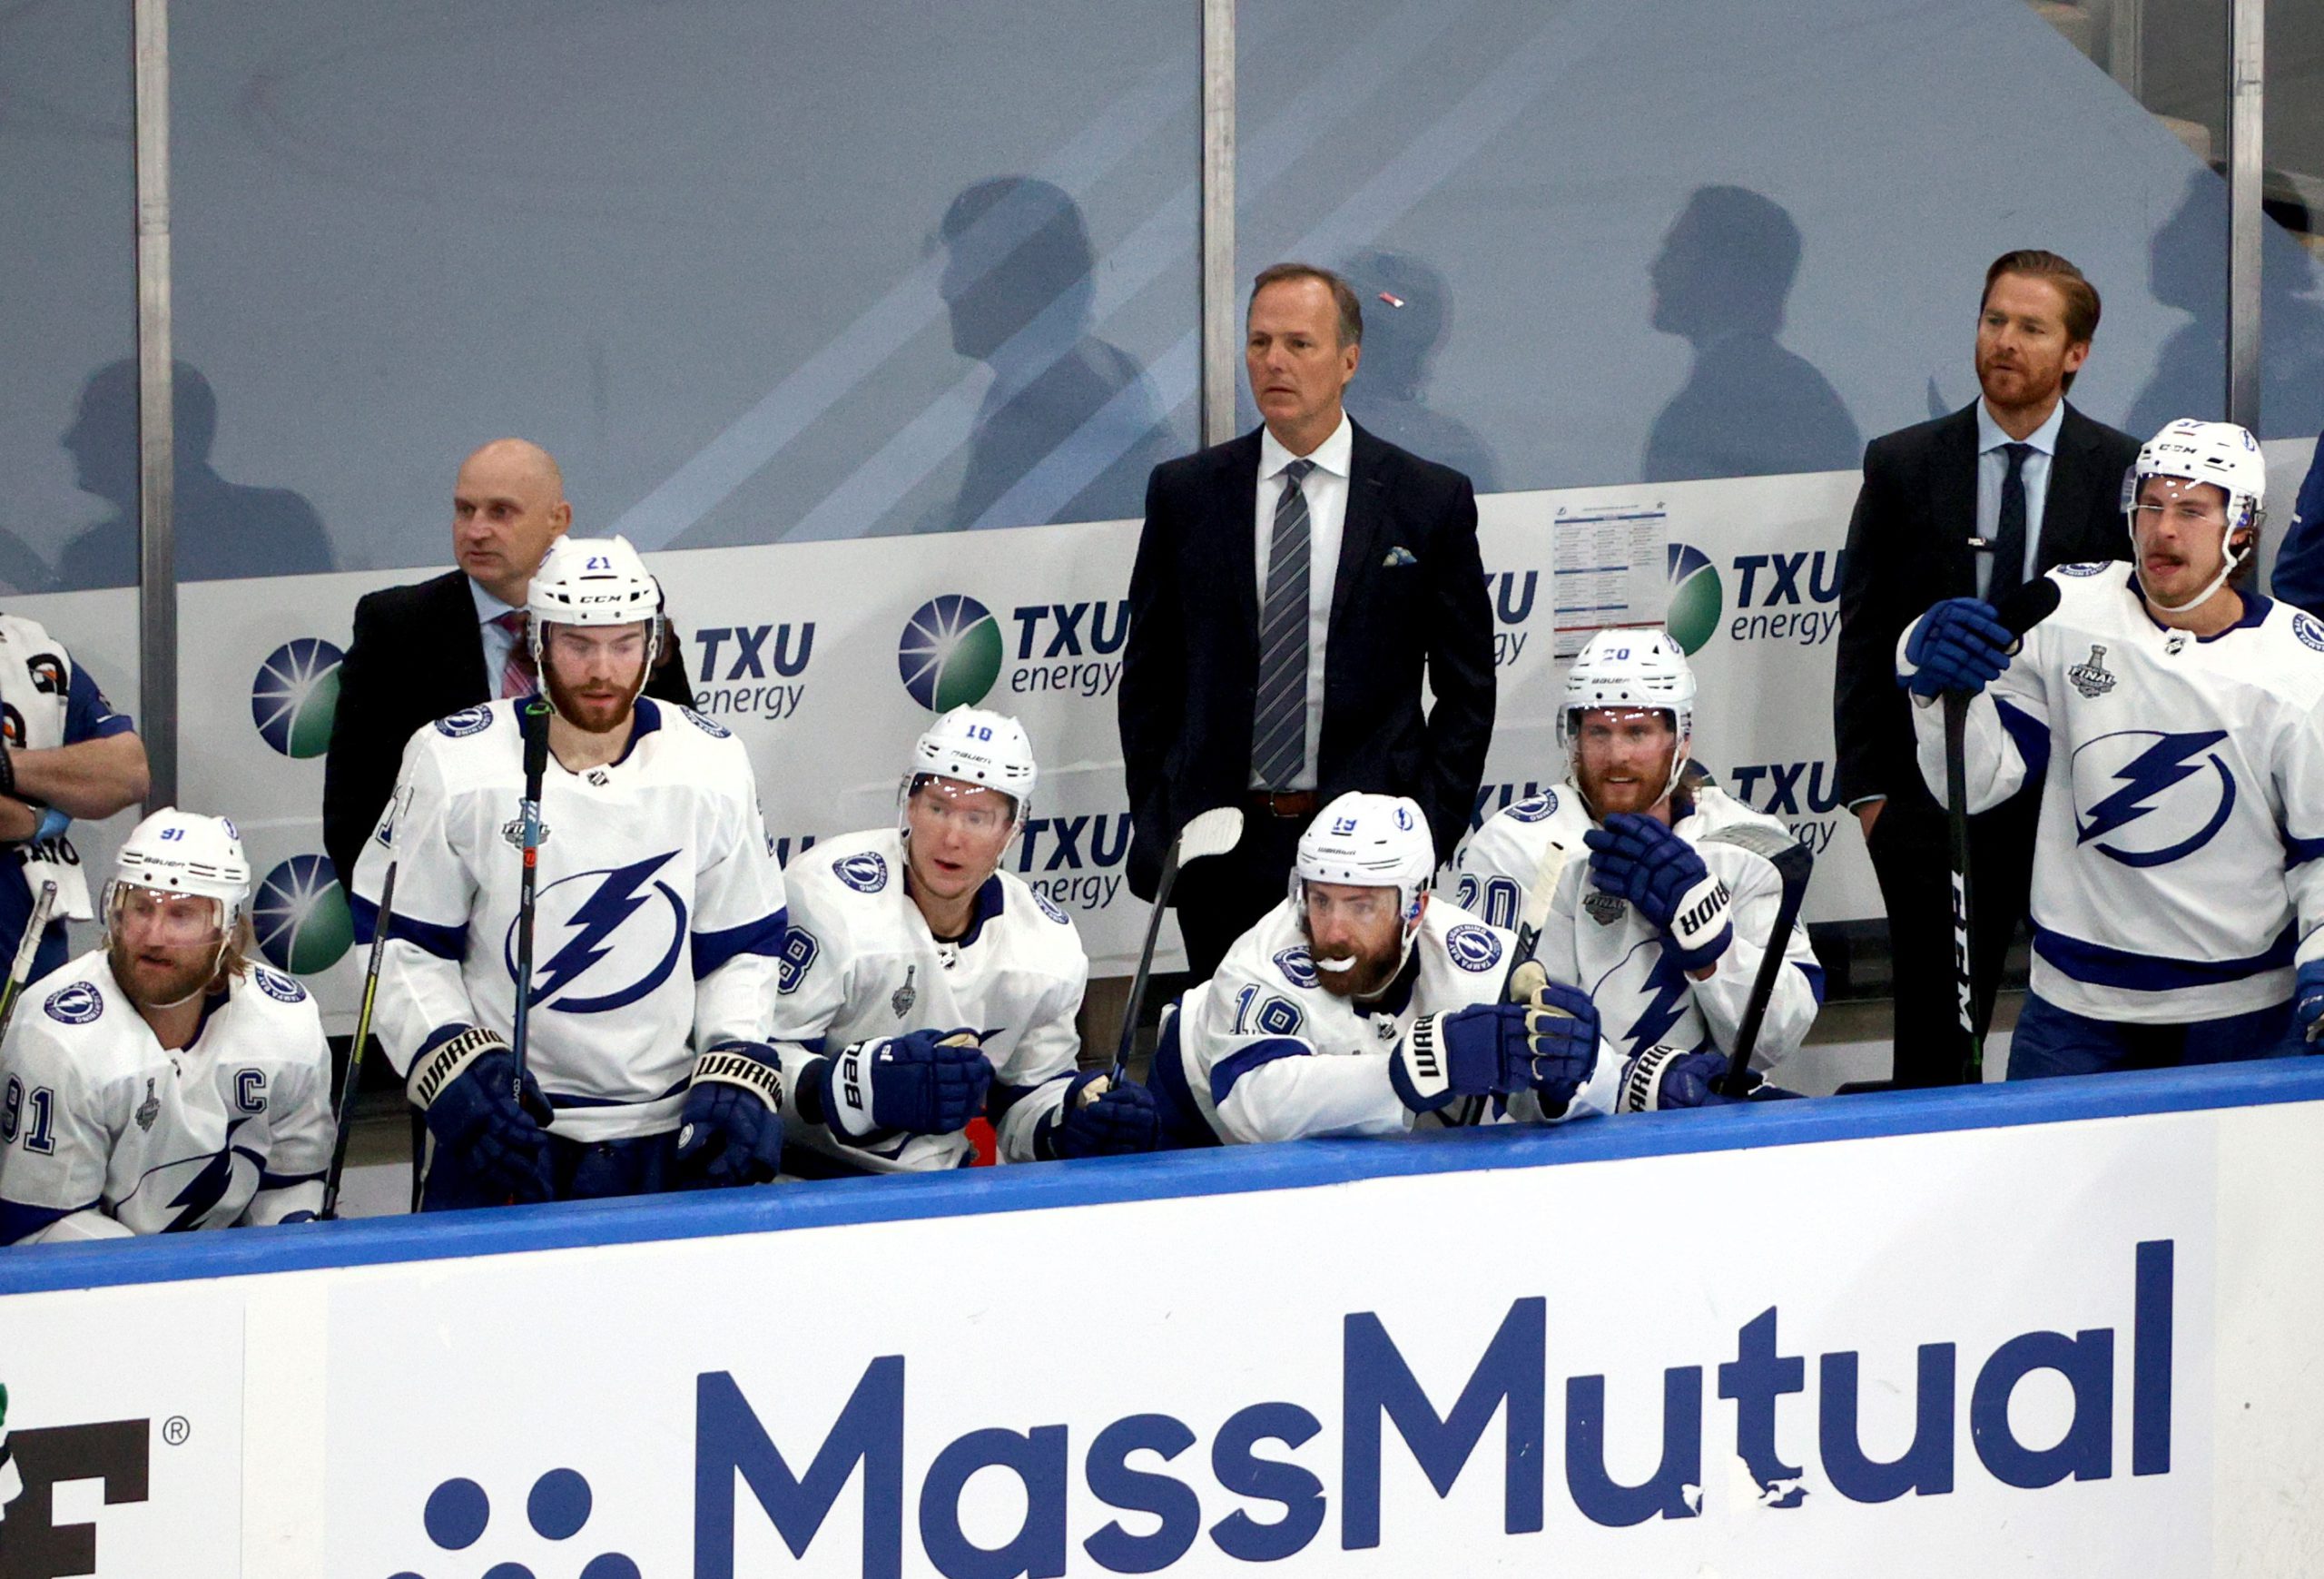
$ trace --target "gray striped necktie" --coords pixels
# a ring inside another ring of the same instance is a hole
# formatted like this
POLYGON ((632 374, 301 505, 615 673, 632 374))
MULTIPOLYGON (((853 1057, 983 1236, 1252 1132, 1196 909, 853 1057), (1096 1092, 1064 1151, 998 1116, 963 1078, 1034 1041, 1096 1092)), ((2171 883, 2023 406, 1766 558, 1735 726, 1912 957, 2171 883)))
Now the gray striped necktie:
POLYGON ((1302 483, 1315 463, 1300 458, 1283 469, 1284 487, 1274 515, 1267 581, 1259 626, 1259 663, 1253 741, 1253 766, 1265 788, 1286 788, 1305 765, 1307 672, 1309 658, 1310 513, 1302 483))

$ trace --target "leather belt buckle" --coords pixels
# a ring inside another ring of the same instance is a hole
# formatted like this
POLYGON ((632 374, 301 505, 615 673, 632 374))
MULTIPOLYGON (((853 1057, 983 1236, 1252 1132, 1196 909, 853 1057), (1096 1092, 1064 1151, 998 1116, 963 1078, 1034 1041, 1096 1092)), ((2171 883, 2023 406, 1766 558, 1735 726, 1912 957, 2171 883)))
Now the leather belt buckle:
POLYGON ((1253 791, 1250 798, 1256 808, 1278 819, 1295 819, 1311 817, 1318 806, 1316 792, 1310 790, 1291 790, 1287 791, 1253 791))

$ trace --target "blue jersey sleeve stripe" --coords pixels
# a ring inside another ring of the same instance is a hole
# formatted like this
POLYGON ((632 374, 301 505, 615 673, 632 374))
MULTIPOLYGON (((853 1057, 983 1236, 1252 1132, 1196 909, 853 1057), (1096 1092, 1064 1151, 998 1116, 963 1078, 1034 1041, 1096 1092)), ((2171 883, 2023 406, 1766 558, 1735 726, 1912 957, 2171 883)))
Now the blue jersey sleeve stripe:
POLYGON ((1178 1147, 1216 1146, 1221 1138, 1214 1131, 1195 1100, 1187 1074, 1174 1021, 1171 1035, 1157 1046, 1146 1082, 1155 1097, 1162 1130, 1178 1147))
POLYGON ((773 957, 781 955, 787 930, 787 909, 779 909, 773 913, 733 928, 692 933, 692 969, 696 981, 702 979, 743 953, 773 957))
POLYGON ((2162 992, 2228 983, 2292 966, 2297 941, 2295 928, 2287 926, 2264 953, 2241 959, 2221 961, 2187 961, 2146 955, 2079 939, 2037 925, 2033 947, 2043 959, 2076 981, 2093 985, 2143 992, 2162 992))
POLYGON ((1017 1104, 1043 1087, 1062 1081, 1069 1081, 1078 1073, 1078 1070, 1068 1069, 1048 1080, 1029 1085, 1020 1085, 993 1081, 989 1089, 986 1117, 997 1126, 1017 1104))
MULTIPOLYGON (((467 928, 460 926, 438 925, 398 913, 391 920, 389 931, 391 940, 409 942, 437 957, 455 962, 463 961, 467 949, 467 928)), ((372 923, 363 926, 361 935, 367 936, 376 923, 376 907, 373 907, 372 923)))
POLYGON ((78 1207, 49 1208, 0 1199, 0 1244, 13 1245, 75 1212, 94 1209, 98 1203, 94 1200, 78 1207))
POLYGON ((1216 1065, 1211 1071, 1210 1083, 1214 1104, 1223 1104, 1236 1083, 1256 1069, 1282 1058, 1310 1055, 1312 1050, 1306 1042, 1285 1038, 1268 1038, 1251 1042, 1216 1065))
POLYGON ((2050 736, 2046 726, 2029 714, 1997 696, 1994 699, 1997 715, 2025 764, 2025 775, 2028 782, 2038 781, 2045 775, 2050 751, 2050 736))
POLYGON ((1825 972, 1818 964, 1797 964, 1793 965, 1806 980, 1816 1002, 1820 1006, 1825 1002, 1827 983, 1825 972))
POLYGON ((2286 852, 2286 864, 2287 870, 2324 856, 2324 839, 2299 839, 2286 834, 2283 837, 2286 852))
POLYGON ((76 744, 88 739, 103 738, 133 731, 133 722, 129 715, 116 712, 85 669, 75 665, 68 686, 64 738, 65 744, 76 744))
POLYGON ((261 1170, 258 1188, 261 1189, 275 1189, 291 1188, 307 1183, 320 1181, 325 1177, 321 1170, 298 1174, 281 1174, 261 1170))

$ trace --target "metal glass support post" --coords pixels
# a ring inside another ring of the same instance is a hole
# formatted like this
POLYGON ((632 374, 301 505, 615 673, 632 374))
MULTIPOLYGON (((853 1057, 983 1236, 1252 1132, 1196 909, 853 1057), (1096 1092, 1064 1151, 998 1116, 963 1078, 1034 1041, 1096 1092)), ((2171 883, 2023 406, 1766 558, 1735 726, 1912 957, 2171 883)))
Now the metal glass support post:
POLYGON ((1241 333, 1237 321, 1235 231, 1236 88, 1236 0, 1201 0, 1202 31, 1201 64, 1200 339, 1199 418, 1201 444, 1208 447, 1234 437, 1241 333))
POLYGON ((152 783, 145 804, 147 811, 175 804, 177 794, 177 623, 172 529, 173 419, 170 232, 167 0, 133 0, 134 129, 140 488, 139 512, 140 733, 147 752, 152 783))
POLYGON ((2229 185, 2228 352, 2226 403, 2229 420, 2260 432, 2262 293, 2261 289, 2265 0, 2230 0, 2229 185))

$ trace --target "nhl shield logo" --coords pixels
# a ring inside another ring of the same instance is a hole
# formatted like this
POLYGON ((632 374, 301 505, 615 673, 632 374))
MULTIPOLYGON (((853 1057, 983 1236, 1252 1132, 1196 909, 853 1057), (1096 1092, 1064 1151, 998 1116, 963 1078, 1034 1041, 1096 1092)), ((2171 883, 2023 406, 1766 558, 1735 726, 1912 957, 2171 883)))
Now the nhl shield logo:
POLYGON ((161 1106, 155 1092, 155 1080, 150 1077, 146 1081, 146 1092, 143 1100, 135 1110, 133 1117, 141 1131, 150 1132, 158 1119, 161 1106))
POLYGON ((1626 902, 1615 895, 1593 889, 1586 894, 1583 900, 1583 906, 1596 923, 1602 926, 1611 926, 1620 919, 1626 907, 1626 902))
POLYGON ((896 1017, 901 1020, 908 1013, 917 1001, 917 993, 913 982, 916 972, 916 966, 908 966, 906 982, 891 994, 891 1005, 896 1017))
POLYGON ((2110 692, 2117 683, 2117 677, 2103 666, 2102 659, 2107 648, 2102 645, 2093 645, 2089 657, 2085 662, 2072 666, 2067 672, 2070 682, 2085 698, 2094 699, 2110 692))

